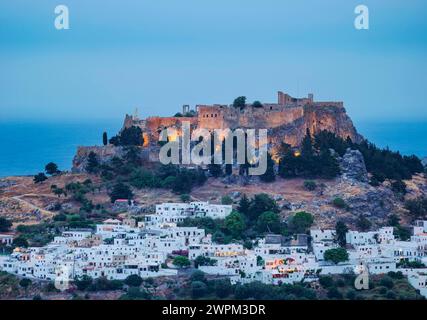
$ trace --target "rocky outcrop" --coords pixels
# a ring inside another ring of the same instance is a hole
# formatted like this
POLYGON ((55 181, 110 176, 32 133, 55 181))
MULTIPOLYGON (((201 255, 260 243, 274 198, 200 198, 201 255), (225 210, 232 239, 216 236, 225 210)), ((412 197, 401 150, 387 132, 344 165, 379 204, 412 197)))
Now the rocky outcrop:
POLYGON ((353 150, 349 148, 346 151, 346 152, 340 161, 340 167, 342 174, 342 178, 345 179, 357 181, 365 183, 369 182, 368 174, 362 153, 358 150, 353 150))
POLYGON ((427 157, 426 157, 421 160, 421 161, 423 165, 423 166, 427 167, 427 157))
POLYGON ((73 159, 72 172, 75 173, 80 173, 85 172, 85 168, 87 164, 88 157, 91 152, 95 153, 100 164, 104 164, 108 162, 115 157, 122 157, 124 154, 123 148, 110 145, 106 146, 96 146, 82 147, 78 147, 77 152, 73 159))
POLYGON ((355 142, 360 142, 364 139, 357 131, 353 124, 344 107, 330 106, 317 107, 313 106, 305 106, 303 116, 290 123, 269 130, 270 143, 277 146, 284 142, 294 146, 300 145, 306 133, 306 129, 308 128, 312 134, 325 130, 332 132, 336 135, 344 139, 350 137, 355 142))

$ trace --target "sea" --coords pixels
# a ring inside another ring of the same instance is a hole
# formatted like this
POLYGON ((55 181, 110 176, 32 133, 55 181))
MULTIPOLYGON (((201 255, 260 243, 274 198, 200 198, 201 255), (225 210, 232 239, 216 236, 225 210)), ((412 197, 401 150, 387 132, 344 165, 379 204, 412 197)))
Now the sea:
MULTIPOLYGON (((0 121, 0 177, 23 175, 32 175, 44 171, 44 167, 49 161, 58 164, 60 170, 70 170, 73 158, 78 146, 102 145, 102 133, 107 131, 108 137, 115 136, 122 126, 122 119, 112 119, 114 120, 80 121, 0 121)), ((398 151, 405 155, 410 155, 414 154, 422 158, 427 156, 427 121, 408 121, 404 122, 390 121, 374 121, 370 120, 354 122, 358 131, 366 138, 380 147, 387 147, 394 151, 398 151)))

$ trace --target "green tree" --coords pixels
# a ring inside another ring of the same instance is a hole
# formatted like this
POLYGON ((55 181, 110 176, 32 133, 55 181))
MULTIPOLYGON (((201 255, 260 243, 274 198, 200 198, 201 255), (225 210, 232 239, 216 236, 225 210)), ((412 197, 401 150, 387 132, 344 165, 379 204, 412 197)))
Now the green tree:
POLYGON ((3 217, 0 217, 0 232, 5 232, 9 231, 10 227, 12 226, 12 222, 7 219, 3 217))
POLYGON ((59 172, 57 164, 53 163, 54 162, 50 162, 45 166, 45 170, 48 175, 53 175, 58 173, 59 172))
POLYGON ((263 213, 258 217, 257 222, 257 228, 259 232, 276 232, 274 233, 280 232, 280 227, 281 223, 279 215, 274 212, 268 211, 263 213))
POLYGON ((237 212, 238 211, 233 211, 225 218, 224 225, 229 232, 234 238, 239 239, 241 238, 242 234, 245 229, 245 223, 244 218, 241 213, 237 212))
POLYGON ((225 195, 225 197, 224 195, 221 199, 221 203, 224 205, 232 205, 233 203, 233 201, 230 196, 225 195))
POLYGON ((87 163, 85 169, 88 173, 97 173, 99 169, 99 162, 96 154, 92 151, 88 154, 87 163))
POLYGON ((143 134, 141 128, 135 126, 131 126, 131 127, 123 129, 120 134, 120 135, 114 137, 110 139, 110 143, 116 146, 142 146, 144 143, 143 134))
POLYGON ((253 107, 258 108, 262 108, 263 106, 263 104, 259 101, 254 101, 252 105, 253 107))
POLYGON ((336 232, 336 236, 338 244, 342 247, 344 247, 346 244, 346 235, 348 231, 348 227, 346 225, 343 221, 339 220, 340 221, 337 221, 335 228, 336 232))
POLYGON ((314 217, 310 213, 303 211, 302 212, 298 212, 293 216, 290 218, 289 225, 290 230, 294 233, 306 233, 309 228, 310 228, 314 221, 314 217))
POLYGON ((38 174, 34 176, 33 180, 35 184, 41 183, 48 179, 44 173, 38 173, 38 174))
POLYGON ((106 146, 108 145, 108 139, 107 132, 103 132, 103 145, 106 146))
POLYGON ((84 275, 80 277, 76 277, 74 280, 74 284, 76 285, 77 289, 81 291, 85 291, 93 282, 93 279, 90 277, 86 275, 84 275))
POLYGON ((138 287, 142 284, 143 280, 141 277, 135 274, 128 276, 124 281, 125 284, 131 287, 138 287))
POLYGON ((118 183, 114 185, 112 190, 110 194, 110 198, 112 203, 113 203, 118 199, 126 199, 131 200, 133 197, 133 193, 129 187, 129 186, 126 185, 122 183, 118 183))
POLYGON ((20 280, 19 284, 22 288, 27 289, 32 283, 32 281, 31 280, 27 278, 24 278, 20 280))
POLYGON ((345 200, 341 199, 343 198, 337 197, 333 199, 332 204, 337 208, 343 209, 347 208, 347 204, 346 204, 345 200))
POLYGON ((216 264, 216 260, 208 257, 202 256, 197 256, 195 260, 194 259, 194 264, 195 268, 198 268, 200 266, 212 266, 216 264))
POLYGON ((173 264, 178 267, 180 268, 184 268, 190 266, 191 264, 190 260, 186 257, 182 256, 176 256, 173 261, 173 264))
POLYGON ((250 205, 251 205, 250 201, 246 195, 245 193, 241 198, 239 202, 238 211, 245 215, 248 215, 250 209, 250 205))
POLYGON ((356 225, 361 231, 367 231, 369 230, 371 226, 371 222, 365 216, 361 215, 357 218, 356 225))
POLYGON ((232 286, 229 279, 219 279, 215 281, 214 286, 215 293, 218 298, 223 299, 227 297, 231 294, 232 290, 232 286))
POLYGON ((404 182, 401 180, 397 180, 393 182, 392 181, 391 187, 392 191, 396 193, 397 194, 404 195, 407 193, 406 186, 405 182, 404 182))
POLYGON ((233 103, 233 107, 243 109, 246 105, 246 97, 244 96, 240 96, 235 99, 233 103))
POLYGON ((208 167, 209 172, 212 176, 216 178, 222 176, 223 172, 222 170, 222 166, 218 164, 209 164, 208 167))
POLYGON ((334 264, 338 264, 340 262, 348 261, 348 257, 349 257, 348 253, 345 248, 340 247, 340 248, 329 249, 324 252, 324 258, 326 261, 330 261, 334 263, 334 264))
POLYGON ((206 278, 205 273, 199 270, 196 270, 191 274, 190 279, 191 281, 195 281, 206 282, 206 278))
POLYGON ((266 182, 272 182, 275 180, 274 161, 273 161, 271 156, 270 153, 267 153, 267 165, 266 172, 260 176, 261 181, 266 182))
POLYGON ((22 235, 20 236, 19 236, 13 240, 13 246, 16 247, 23 247, 25 248, 29 246, 28 242, 22 235))
POLYGON ((191 284, 191 295, 193 299, 201 298, 206 294, 208 290, 207 286, 204 282, 198 281, 193 281, 191 284))
POLYGON ((276 202, 271 197, 264 193, 260 193, 262 194, 256 194, 252 200, 251 201, 250 207, 248 213, 248 218, 251 220, 256 221, 259 216, 260 215, 264 212, 269 211, 275 212, 279 212, 279 210, 276 202))

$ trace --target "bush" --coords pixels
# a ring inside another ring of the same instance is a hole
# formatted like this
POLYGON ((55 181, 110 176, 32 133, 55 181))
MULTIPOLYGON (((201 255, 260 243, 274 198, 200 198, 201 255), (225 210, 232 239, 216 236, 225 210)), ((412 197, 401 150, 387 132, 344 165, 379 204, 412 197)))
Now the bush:
POLYGON ((324 258, 326 261, 330 261, 336 264, 337 264, 340 262, 342 262, 347 261, 349 256, 347 251, 346 250, 346 249, 340 247, 340 248, 329 249, 324 252, 324 258))
POLYGON ((180 268, 182 268, 190 266, 191 264, 190 260, 186 257, 182 256, 178 256, 174 258, 173 263, 176 266, 180 268))
POLYGON ((311 180, 307 180, 305 181, 304 182, 304 187, 306 190, 313 191, 317 188, 317 185, 315 181, 311 180))
POLYGON ((232 201, 231 197, 227 196, 223 196, 221 200, 221 203, 224 205, 232 205, 233 203, 233 199, 232 201))
POLYGON ((134 274, 127 277, 124 281, 125 284, 131 287, 138 287, 142 284, 143 280, 139 275, 134 274))
POLYGON ((300 212, 298 212, 293 216, 290 218, 289 225, 290 230, 294 233, 306 233, 307 231, 312 225, 314 221, 314 217, 309 213, 304 211, 300 212))
POLYGON ((356 223, 357 228, 358 228, 362 231, 368 231, 370 228, 372 224, 371 223, 365 216, 361 215, 360 215, 357 220, 356 223))
POLYGON ((27 278, 22 278, 24 279, 20 280, 19 284, 22 288, 27 289, 32 283, 32 281, 31 280, 27 278))
POLYGON ((332 277, 330 276, 320 276, 319 278, 319 282, 321 286, 325 288, 329 288, 333 286, 334 286, 334 281, 332 277))
POLYGON ((332 204, 337 208, 343 209, 347 209, 347 204, 342 198, 338 197, 334 199, 333 198, 332 204))
POLYGON ((232 286, 229 279, 219 279, 214 282, 214 287, 215 293, 218 298, 223 299, 227 297, 231 294, 232 290, 232 286))
POLYGON ((392 289, 394 285, 393 279, 391 277, 387 276, 383 276, 379 282, 380 285, 385 287, 389 289, 392 289))
POLYGON ((197 270, 193 272, 190 277, 191 281, 195 281, 206 282, 206 280, 205 273, 199 270, 197 270))
POLYGON ((3 217, 0 217, 0 232, 5 232, 9 231, 10 227, 12 226, 12 222, 7 219, 3 217))
POLYGON ((193 281, 191 284, 191 295, 193 299, 201 298, 208 292, 207 287, 205 283, 200 281, 193 281))

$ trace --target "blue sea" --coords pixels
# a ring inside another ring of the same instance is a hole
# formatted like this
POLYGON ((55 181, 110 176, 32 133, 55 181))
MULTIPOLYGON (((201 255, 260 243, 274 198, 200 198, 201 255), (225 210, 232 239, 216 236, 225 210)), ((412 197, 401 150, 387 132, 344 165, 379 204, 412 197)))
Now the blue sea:
MULTIPOLYGON (((102 134, 105 130, 110 138, 118 132, 122 124, 122 118, 117 120, 66 122, 20 122, 16 121, 0 122, 0 177, 16 175, 31 175, 43 171, 46 164, 51 161, 57 163, 61 170, 67 170, 71 169, 72 159, 78 146, 102 145, 102 134)), ((388 147, 393 150, 397 150, 406 155, 414 154, 420 157, 427 157, 427 122, 389 122, 360 121, 354 122, 359 132, 379 147, 388 147)))

